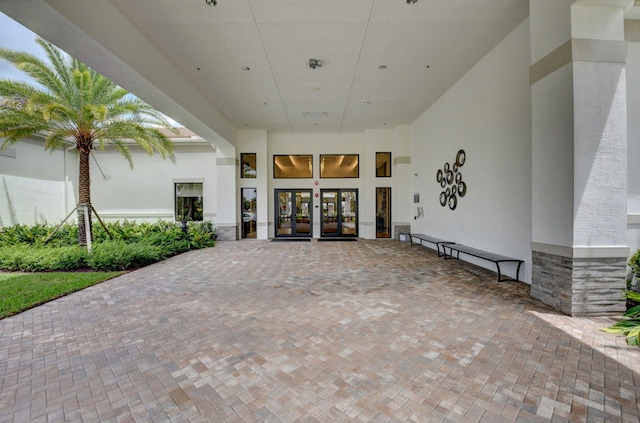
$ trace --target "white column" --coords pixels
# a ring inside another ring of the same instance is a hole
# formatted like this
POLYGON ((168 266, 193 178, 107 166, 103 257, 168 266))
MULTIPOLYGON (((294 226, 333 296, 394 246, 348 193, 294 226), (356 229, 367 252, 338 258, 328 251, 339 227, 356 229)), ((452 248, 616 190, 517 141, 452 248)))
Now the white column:
POLYGON ((532 250, 533 260, 532 295, 568 314, 575 315, 594 315, 618 313, 625 308, 620 294, 624 287, 628 249, 626 245, 627 158, 626 93, 624 23, 624 7, 632 4, 632 0, 530 0, 532 65, 530 71, 532 91, 532 172, 532 250))
POLYGON ((411 157, 411 139, 410 126, 406 125, 395 127, 394 135, 393 168, 392 173, 394 176, 394 190, 392 193, 392 221, 393 232, 392 235, 395 239, 399 239, 399 233, 404 232, 408 233, 411 232, 411 224, 417 206, 413 203, 413 194, 414 184, 416 180, 412 172, 411 157))
POLYGON ((237 212, 239 201, 239 190, 236 183, 238 163, 235 147, 218 147, 216 151, 217 185, 217 218, 218 240, 237 240, 239 236, 239 224, 238 222, 239 216, 237 212))

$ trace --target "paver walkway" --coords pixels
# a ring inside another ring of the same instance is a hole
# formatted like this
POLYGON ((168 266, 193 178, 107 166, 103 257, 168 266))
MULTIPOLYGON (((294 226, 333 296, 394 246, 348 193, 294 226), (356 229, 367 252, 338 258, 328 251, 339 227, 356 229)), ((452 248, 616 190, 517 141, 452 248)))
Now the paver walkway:
POLYGON ((494 272, 436 257, 435 251, 399 241, 361 241, 355 242, 274 243, 266 241, 220 242, 215 248, 188 253, 126 275, 0 321, 0 422, 515 422, 639 422, 640 349, 627 347, 623 338, 598 331, 615 318, 567 318, 529 297, 526 283, 496 283, 494 272))

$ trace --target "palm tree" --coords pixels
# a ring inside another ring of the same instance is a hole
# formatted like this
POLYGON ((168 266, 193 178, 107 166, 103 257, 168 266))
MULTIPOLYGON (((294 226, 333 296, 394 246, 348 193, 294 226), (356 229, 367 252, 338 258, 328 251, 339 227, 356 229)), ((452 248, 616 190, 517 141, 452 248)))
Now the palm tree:
MULTIPOLYGON (((172 143, 160 129, 170 127, 165 117, 150 106, 76 59, 70 58, 53 45, 41 39, 35 40, 46 52, 48 63, 30 54, 0 48, 0 58, 5 59, 30 76, 38 84, 0 79, 0 137, 5 137, 0 149, 4 149, 22 139, 37 134, 45 135, 45 149, 54 149, 66 143, 75 144, 79 158, 78 205, 86 205, 91 212, 90 177, 89 157, 93 148, 111 145, 120 151, 133 168, 131 153, 125 140, 133 140, 151 155, 156 150, 164 158, 168 156, 173 160, 172 143)), ((81 207, 78 207, 79 244, 84 245, 87 241, 87 231, 81 213, 81 207)))

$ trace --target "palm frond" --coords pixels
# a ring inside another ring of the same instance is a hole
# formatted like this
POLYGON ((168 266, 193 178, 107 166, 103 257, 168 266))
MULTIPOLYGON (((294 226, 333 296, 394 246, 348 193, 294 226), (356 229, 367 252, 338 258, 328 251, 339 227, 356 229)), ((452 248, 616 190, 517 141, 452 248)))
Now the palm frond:
POLYGON ((28 53, 15 51, 10 49, 0 48, 0 57, 8 61, 27 74, 46 89, 59 94, 63 91, 64 87, 54 69, 41 59, 28 53))
POLYGON ((56 70, 57 77, 59 78, 63 85, 67 87, 71 84, 70 75, 71 74, 68 62, 69 62, 68 58, 64 56, 60 50, 50 43, 40 38, 36 39, 36 41, 45 51, 48 59, 51 63, 52 67, 56 70))
POLYGON ((53 132, 49 132, 45 139, 45 148, 48 150, 52 150, 64 144, 65 140, 69 138, 67 131, 57 131, 53 132))

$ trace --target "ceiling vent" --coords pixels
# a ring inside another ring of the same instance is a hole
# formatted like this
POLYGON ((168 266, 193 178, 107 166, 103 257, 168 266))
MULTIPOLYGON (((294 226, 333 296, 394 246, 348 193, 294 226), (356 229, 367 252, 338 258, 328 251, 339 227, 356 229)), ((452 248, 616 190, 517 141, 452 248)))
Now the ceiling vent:
POLYGON ((328 112, 303 112, 303 117, 310 118, 328 118, 328 112))

